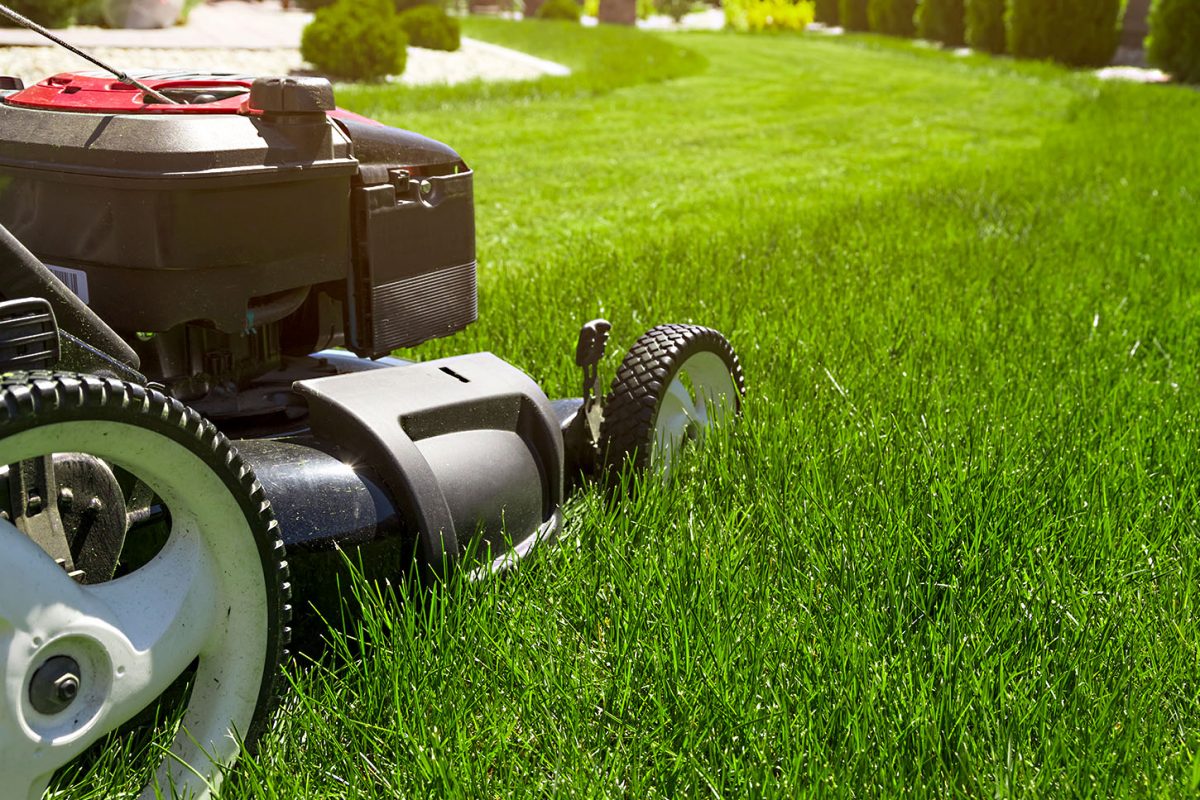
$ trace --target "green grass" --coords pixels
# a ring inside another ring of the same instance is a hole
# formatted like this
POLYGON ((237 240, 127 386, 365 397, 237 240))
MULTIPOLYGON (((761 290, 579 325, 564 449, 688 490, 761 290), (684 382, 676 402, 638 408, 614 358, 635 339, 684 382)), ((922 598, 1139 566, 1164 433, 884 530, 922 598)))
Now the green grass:
POLYGON ((536 20, 525 26, 490 18, 469 17, 462 19, 464 35, 530 53, 571 67, 572 75, 532 81, 510 82, 475 82, 451 86, 440 85, 402 88, 384 85, 347 85, 338 87, 338 103, 368 115, 408 114, 431 111, 442 117, 457 114, 473 115, 502 104, 512 110, 525 104, 563 97, 591 97, 622 87, 666 80, 699 73, 707 63, 697 51, 683 46, 677 39, 630 35, 630 31, 609 25, 589 30, 570 22, 536 20))
POLYGON ((743 357, 750 388, 743 421, 687 460, 669 488, 647 483, 633 500, 609 502, 593 490, 571 502, 562 545, 507 579, 452 587, 421 605, 372 604, 341 664, 300 670, 280 723, 222 795, 233 798, 841 796, 1186 797, 1200 792, 1200 457, 1200 158, 1200 94, 1172 88, 1112 85, 1046 66, 972 59, 871 40, 698 34, 659 39, 630 32, 471 22, 465 32, 569 62, 584 74, 517 88, 342 91, 343 103, 454 144, 477 171, 481 320, 466 335, 417 350, 421 357, 488 348, 528 370, 554 395, 572 393, 574 329, 588 317, 614 320, 614 354, 659 321, 697 321, 726 331, 743 357), (637 61, 638 54, 668 47, 676 61, 666 71, 637 61), (621 64, 608 92, 602 65, 621 64))

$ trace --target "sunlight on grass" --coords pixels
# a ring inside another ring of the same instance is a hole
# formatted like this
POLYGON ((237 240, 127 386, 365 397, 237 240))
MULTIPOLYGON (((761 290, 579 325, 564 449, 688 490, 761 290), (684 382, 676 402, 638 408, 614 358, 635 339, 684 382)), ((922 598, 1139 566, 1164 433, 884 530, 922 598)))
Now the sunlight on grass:
POLYGON ((743 359, 750 391, 741 427, 711 438, 666 487, 648 481, 630 501, 588 491, 571 502, 562 545, 508 578, 395 600, 378 597, 338 644, 343 658, 297 669, 278 726, 222 797, 896 796, 1185 796, 1200 789, 1200 638, 1198 634, 1200 441, 1200 159, 1200 96, 1187 90, 1101 84, 1082 74, 854 39, 646 34, 471 21, 465 32, 573 65, 576 75, 526 86, 417 90, 362 88, 339 93, 350 108, 449 142, 477 169, 481 321, 464 335, 417 350, 419 357, 488 348, 529 371, 554 396, 578 383, 570 358, 578 323, 601 314, 616 322, 610 376, 624 347, 655 323, 697 321, 727 332, 743 359))

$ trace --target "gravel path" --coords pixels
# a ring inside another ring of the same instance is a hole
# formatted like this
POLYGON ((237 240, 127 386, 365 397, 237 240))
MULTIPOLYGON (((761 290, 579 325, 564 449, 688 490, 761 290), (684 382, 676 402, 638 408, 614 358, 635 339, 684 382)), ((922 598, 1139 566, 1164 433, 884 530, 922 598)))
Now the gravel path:
MULTIPOLYGON (((474 80, 526 80, 548 75, 570 74, 566 67, 491 44, 464 38, 461 50, 451 53, 409 47, 406 70, 395 82, 411 85, 464 82, 474 80)), ((97 47, 88 49, 95 56, 128 71, 143 68, 185 68, 203 71, 236 72, 257 75, 278 75, 304 70, 306 66, 298 51, 290 48, 256 49, 191 48, 186 49, 97 47)), ((29 83, 61 72, 96 68, 67 51, 52 47, 0 47, 0 73, 22 77, 29 83)))

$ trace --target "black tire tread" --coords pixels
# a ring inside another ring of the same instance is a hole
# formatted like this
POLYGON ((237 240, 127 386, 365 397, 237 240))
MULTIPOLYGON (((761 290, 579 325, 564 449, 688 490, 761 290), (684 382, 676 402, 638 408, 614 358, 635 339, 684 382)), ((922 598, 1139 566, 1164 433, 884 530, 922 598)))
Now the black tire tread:
POLYGON ((702 326, 686 324, 664 324, 649 330, 636 341, 624 358, 614 378, 605 402, 600 434, 600 452, 605 466, 611 471, 618 471, 630 462, 637 471, 648 469, 654 428, 662 396, 681 364, 694 354, 711 351, 721 357, 729 368, 739 395, 735 400, 740 411, 741 398, 745 393, 745 380, 740 361, 727 339, 718 331, 702 326))

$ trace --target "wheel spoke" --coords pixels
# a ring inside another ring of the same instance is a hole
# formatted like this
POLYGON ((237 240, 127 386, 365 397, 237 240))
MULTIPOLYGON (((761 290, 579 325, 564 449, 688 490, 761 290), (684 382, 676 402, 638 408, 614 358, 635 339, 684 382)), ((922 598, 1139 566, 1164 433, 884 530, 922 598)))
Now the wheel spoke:
POLYGON ((688 377, 690 384, 694 389, 693 408, 691 417, 698 432, 702 434, 703 428, 709 424, 709 416, 708 409, 711 393, 707 392, 703 384, 694 377, 691 373, 681 369, 680 374, 688 377))
POLYGON ((655 436, 656 457, 663 459, 666 464, 672 459, 675 450, 681 446, 694 413, 694 405, 687 389, 677 378, 669 386, 662 399, 655 427, 656 431, 655 436))
MULTIPOLYGON (((677 376, 669 385, 667 391, 667 397, 672 398, 678 403, 679 409, 690 420, 696 419, 697 407, 688 389, 677 376)), ((664 397, 664 409, 666 399, 664 397)))
POLYGON ((17 764, 10 764, 0 761, 4 768, 3 773, 6 783, 16 788, 16 797, 31 800, 42 800, 53 774, 28 777, 21 776, 23 765, 17 764), (22 795, 20 787, 24 785, 28 786, 26 793, 22 795))
MULTIPOLYGON (((205 797, 239 753, 233 732, 252 732, 256 712, 266 708, 284 632, 286 569, 272 520, 252 473, 225 439, 198 415, 151 389, 91 378, 31 376, 27 384, 13 380, 0 387, 0 398, 20 413, 0 421, 0 466, 57 453, 81 453, 101 460, 139 481, 127 497, 135 513, 125 519, 134 528, 153 522, 155 536, 169 530, 165 546, 143 566, 108 582, 80 585, 20 529, 0 519, 0 757, 0 798, 40 798, 51 776, 104 736, 156 703, 198 658, 196 678, 182 706, 181 726, 159 771, 166 792, 173 782, 186 796, 205 797)), ((124 552, 126 564, 143 563, 138 552, 124 552)), ((152 786, 142 796, 155 797, 152 786)))
POLYGON ((50 556, 9 522, 0 520, 0 545, 4 550, 7 569, 0 585, 0 633, 6 624, 25 629, 33 629, 50 633, 78 614, 69 613, 66 609, 79 609, 83 606, 90 606, 83 591, 50 556))
POLYGON ((114 653, 112 689, 104 727, 111 730, 153 702, 187 667, 200 653, 212 629, 217 595, 216 579, 202 539, 192 531, 182 529, 178 522, 163 550, 150 563, 130 574, 110 582, 89 588, 87 592, 106 607, 108 621, 127 638, 129 647, 126 662, 114 653))

